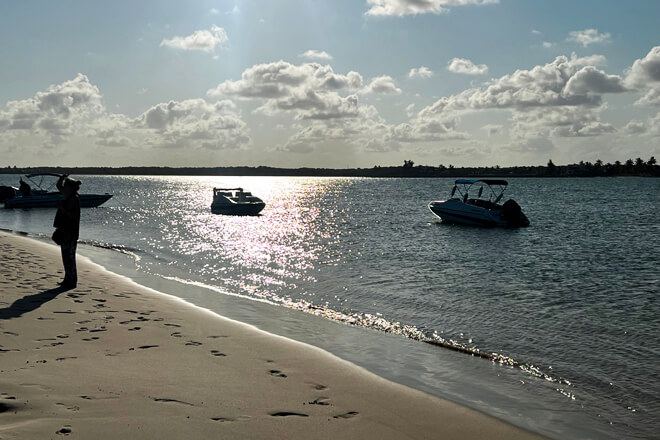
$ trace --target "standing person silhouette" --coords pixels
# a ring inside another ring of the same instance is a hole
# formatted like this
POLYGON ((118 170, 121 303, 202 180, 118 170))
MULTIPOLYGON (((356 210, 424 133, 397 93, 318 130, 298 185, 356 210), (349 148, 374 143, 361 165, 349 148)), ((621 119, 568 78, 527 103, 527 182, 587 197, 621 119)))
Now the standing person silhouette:
POLYGON ((63 281, 59 283, 64 289, 72 289, 76 287, 77 283, 76 253, 77 241, 79 236, 80 214, 80 202, 78 191, 83 182, 68 178, 68 175, 65 174, 60 176, 57 182, 57 188, 66 198, 59 202, 57 211, 53 225, 56 229, 53 238, 56 243, 60 245, 63 264, 65 272, 65 276, 63 281))

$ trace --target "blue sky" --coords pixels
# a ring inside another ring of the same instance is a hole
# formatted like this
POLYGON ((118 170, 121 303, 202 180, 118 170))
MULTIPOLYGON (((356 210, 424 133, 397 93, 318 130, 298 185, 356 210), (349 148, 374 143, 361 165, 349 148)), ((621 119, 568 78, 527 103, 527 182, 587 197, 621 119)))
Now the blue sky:
POLYGON ((346 167, 398 164, 407 158, 423 164, 486 165, 544 164, 550 157, 557 163, 599 159, 609 161, 660 154, 660 1, 637 1, 380 0, 249 1, 143 1, 139 2, 47 1, 0 2, 0 153, 5 165, 253 165, 346 167))

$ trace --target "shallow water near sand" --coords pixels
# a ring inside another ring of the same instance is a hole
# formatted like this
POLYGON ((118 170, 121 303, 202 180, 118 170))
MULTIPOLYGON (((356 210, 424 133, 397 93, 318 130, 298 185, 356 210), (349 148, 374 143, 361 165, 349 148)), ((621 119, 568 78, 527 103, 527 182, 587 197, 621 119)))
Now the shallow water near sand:
MULTIPOLYGON (((587 179, 511 179, 508 195, 520 203, 533 225, 520 230, 484 229, 443 224, 426 209, 427 202, 448 197, 452 179, 392 179, 244 177, 168 177, 84 176, 84 192, 112 192, 115 197, 100 208, 83 210, 80 251, 111 269, 222 314, 282 335, 314 344, 390 379, 447 398, 557 438, 652 438, 660 428, 660 367, 657 361, 660 355, 660 224, 652 208, 659 199, 660 180, 639 178, 587 179), (268 204, 260 217, 215 216, 209 210, 213 186, 244 186, 268 204), (518 366, 511 367, 376 330, 372 327, 419 337, 456 341, 459 346, 504 354, 518 366), (337 320, 373 328, 337 325, 337 320), (298 309, 335 319, 324 319, 298 309)), ((49 237, 54 210, 4 210, 0 210, 0 227, 49 237)), ((0 176, 0 185, 17 184, 18 176, 0 176)))

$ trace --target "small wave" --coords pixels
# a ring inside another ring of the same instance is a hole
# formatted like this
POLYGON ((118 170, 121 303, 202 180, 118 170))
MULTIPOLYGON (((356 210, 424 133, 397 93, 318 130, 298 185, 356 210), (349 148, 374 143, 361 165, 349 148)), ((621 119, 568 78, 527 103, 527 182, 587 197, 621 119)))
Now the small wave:
POLYGON ((381 316, 367 313, 337 311, 327 306, 320 306, 304 300, 295 300, 272 294, 258 297, 233 293, 205 283, 162 275, 158 275, 163 278, 185 284, 198 286, 228 295, 285 307, 328 319, 334 321, 384 332, 399 335, 437 347, 443 348, 487 360, 501 365, 519 369, 523 372, 555 384, 557 392, 573 400, 576 398, 574 393, 564 388, 566 386, 571 387, 572 383, 566 378, 551 375, 535 365, 517 360, 502 353, 486 351, 475 347, 470 347, 456 340, 443 338, 436 333, 430 334, 419 329, 415 326, 401 323, 397 321, 390 321, 381 316))
POLYGON ((138 255, 144 252, 138 249, 122 245, 97 241, 93 240, 79 240, 78 244, 82 244, 91 246, 110 250, 119 252, 134 257, 138 261, 142 258, 138 255))

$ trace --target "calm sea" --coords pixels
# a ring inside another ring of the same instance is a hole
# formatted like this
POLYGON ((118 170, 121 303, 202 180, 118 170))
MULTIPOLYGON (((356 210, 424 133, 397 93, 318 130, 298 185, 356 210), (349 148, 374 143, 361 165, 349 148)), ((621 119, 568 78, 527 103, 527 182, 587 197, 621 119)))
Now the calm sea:
MULTIPOLYGON (((655 207, 660 199, 660 180, 640 178, 572 179, 511 179, 508 195, 518 201, 531 221, 531 227, 517 230, 487 229, 442 224, 426 207, 429 201, 447 198, 453 179, 387 179, 251 177, 147 177, 83 176, 83 192, 109 192, 115 195, 104 207, 83 210, 80 251, 109 267, 231 317, 255 324, 261 328, 317 345, 388 378, 458 402, 556 438, 660 438, 660 224, 655 207), (214 216, 209 210, 214 186, 242 186, 266 201, 267 207, 259 217, 214 216), (494 362, 413 340, 426 337, 505 356, 508 363, 494 362)), ((54 210, 4 210, 0 210, 0 227, 49 237, 54 210)), ((18 184, 18 176, 0 176, 0 184, 18 184)))

